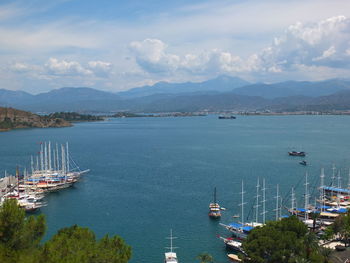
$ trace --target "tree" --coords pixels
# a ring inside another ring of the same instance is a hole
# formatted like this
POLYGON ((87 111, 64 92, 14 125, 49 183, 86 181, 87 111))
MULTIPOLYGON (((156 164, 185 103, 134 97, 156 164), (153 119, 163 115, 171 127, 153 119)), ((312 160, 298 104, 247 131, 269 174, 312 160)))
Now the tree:
POLYGON ((212 263, 214 259, 213 258, 210 254, 206 253, 202 253, 198 255, 197 258, 200 262, 201 263, 212 263))
MULTIPOLYGON (((39 244, 45 234, 46 226, 45 217, 41 215, 37 217, 31 216, 26 218, 24 209, 19 208, 16 199, 10 199, 5 201, 0 209, 0 262, 21 262, 22 255, 26 253, 26 257, 31 257, 39 247, 39 244)), ((29 263, 29 260, 25 261, 29 263)))
POLYGON ((44 215, 26 217, 23 209, 19 207, 16 200, 9 200, 5 201, 0 209, 0 262, 3 263, 98 263, 126 263, 131 257, 131 249, 120 237, 116 236, 110 237, 107 235, 101 239, 97 240, 94 233, 89 229, 80 227, 76 225, 62 229, 48 241, 43 244, 39 244, 45 234, 46 226, 44 215))
POLYGON ((322 256, 317 252, 318 244, 314 242, 315 235, 308 232, 307 226, 294 216, 287 218, 285 218, 279 221, 269 222, 264 226, 253 229, 246 239, 243 243, 243 248, 247 255, 248 256, 243 257, 244 262, 259 263, 287 263, 299 261, 310 262, 322 262, 322 256))

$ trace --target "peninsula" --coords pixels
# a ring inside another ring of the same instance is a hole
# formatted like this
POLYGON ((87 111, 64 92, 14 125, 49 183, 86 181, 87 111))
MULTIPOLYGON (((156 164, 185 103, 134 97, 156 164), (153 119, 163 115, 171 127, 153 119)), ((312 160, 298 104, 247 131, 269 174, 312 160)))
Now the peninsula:
POLYGON ((57 118, 48 116, 41 116, 33 113, 12 108, 0 107, 0 131, 6 131, 14 129, 25 128, 37 128, 60 127, 68 127, 73 125, 71 123, 61 118, 57 118))

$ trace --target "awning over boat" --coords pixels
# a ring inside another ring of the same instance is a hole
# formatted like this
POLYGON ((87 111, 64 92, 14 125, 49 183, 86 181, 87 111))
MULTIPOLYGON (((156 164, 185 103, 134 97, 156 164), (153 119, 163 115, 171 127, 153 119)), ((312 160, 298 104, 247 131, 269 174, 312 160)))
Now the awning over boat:
POLYGON ((329 209, 332 207, 328 206, 320 206, 315 208, 319 209, 329 209))
POLYGON ((328 212, 321 212, 320 214, 321 216, 330 217, 334 218, 339 216, 339 214, 336 214, 328 212))
POLYGON ((326 210, 332 213, 347 213, 347 209, 345 208, 337 208, 333 209, 328 209, 326 210))
POLYGON ((325 186, 322 188, 326 191, 337 193, 341 193, 350 195, 350 190, 348 189, 341 188, 331 187, 325 186))
POLYGON ((243 227, 243 225, 242 224, 234 222, 231 223, 227 225, 230 225, 228 226, 238 229, 243 227))
POLYGON ((241 228, 244 230, 242 231, 248 232, 252 230, 253 229, 255 228, 251 226, 245 226, 241 228))
POLYGON ((234 223, 227 224, 231 227, 237 229, 241 229, 246 232, 247 232, 251 231, 254 227, 250 226, 247 226, 240 223, 232 222, 234 223))

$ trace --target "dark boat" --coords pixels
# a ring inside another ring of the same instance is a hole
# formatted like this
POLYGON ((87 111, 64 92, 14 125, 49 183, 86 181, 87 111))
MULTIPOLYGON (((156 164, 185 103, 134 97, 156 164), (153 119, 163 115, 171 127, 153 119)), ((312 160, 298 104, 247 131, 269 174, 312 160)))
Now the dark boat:
POLYGON ((223 116, 221 115, 217 118, 222 119, 236 119, 236 117, 232 115, 228 116, 223 116))
POLYGON ((302 161, 300 161, 299 164, 306 166, 307 164, 308 163, 304 160, 302 161))
POLYGON ((210 218, 217 219, 221 217, 220 205, 217 203, 216 196, 216 186, 214 189, 214 198, 213 203, 210 203, 209 208, 209 212, 208 214, 210 218))
POLYGON ((292 151, 287 153, 291 156, 300 156, 304 157, 306 154, 305 152, 301 151, 292 151))

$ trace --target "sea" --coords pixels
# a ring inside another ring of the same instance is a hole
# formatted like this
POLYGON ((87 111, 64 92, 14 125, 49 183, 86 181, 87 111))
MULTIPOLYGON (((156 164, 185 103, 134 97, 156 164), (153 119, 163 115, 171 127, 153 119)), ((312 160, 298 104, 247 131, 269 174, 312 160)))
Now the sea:
MULTIPOLYGON (((224 245, 217 235, 229 237, 230 233, 220 225, 240 220, 232 216, 241 214, 241 185, 244 184, 244 221, 255 220, 256 187, 258 178, 266 181, 266 218, 273 221, 276 216, 276 190, 279 185, 279 201, 283 202, 282 208, 290 206, 290 192, 292 187, 296 188, 298 206, 303 206, 304 181, 307 173, 310 193, 317 195, 317 187, 321 168, 325 168, 326 184, 330 184, 334 165, 336 175, 340 174, 340 179, 335 182, 343 187, 348 187, 350 160, 350 116, 239 116, 235 119, 220 120, 214 115, 193 117, 113 118, 98 122, 75 123, 71 128, 23 129, 0 133, 0 173, 4 176, 5 171, 14 174, 17 165, 21 169, 30 168, 30 157, 39 154, 41 142, 63 143, 68 142, 71 156, 81 169, 91 169, 74 187, 50 194, 46 198, 48 205, 39 212, 46 216, 48 229, 45 239, 52 237, 58 229, 76 224, 91 228, 99 239, 105 235, 120 235, 133 249, 132 263, 162 263, 169 244, 168 237, 172 228, 179 262, 187 263, 198 262, 196 257, 203 252, 211 254, 217 262, 228 262, 224 245), (208 205, 213 199, 214 186, 217 188, 217 200, 225 209, 220 220, 208 219, 208 205), (306 158, 288 156, 288 150, 306 151, 306 158), (308 166, 299 165, 300 160, 307 160, 308 166)), ((258 221, 262 220, 260 207, 258 221)), ((286 211, 282 209, 281 214, 285 215, 286 211)))

